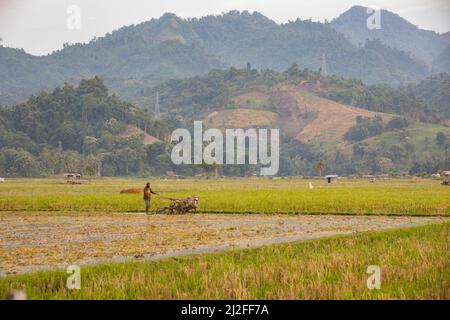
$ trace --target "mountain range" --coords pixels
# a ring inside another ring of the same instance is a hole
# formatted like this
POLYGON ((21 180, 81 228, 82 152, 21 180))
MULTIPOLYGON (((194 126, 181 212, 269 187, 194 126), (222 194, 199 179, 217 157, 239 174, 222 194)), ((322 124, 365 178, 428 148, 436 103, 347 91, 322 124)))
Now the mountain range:
POLYGON ((450 33, 442 35, 419 29, 397 15, 387 11, 382 11, 381 30, 372 31, 362 25, 367 19, 368 15, 363 7, 353 7, 331 22, 323 23, 299 20, 278 24, 257 12, 252 13, 233 11, 217 16, 208 16, 197 19, 182 19, 173 14, 166 14, 159 18, 135 25, 125 27, 84 44, 65 45, 63 49, 44 56, 33 56, 20 49, 0 47, 0 104, 13 104, 24 101, 31 95, 54 87, 65 81, 72 83, 97 75, 101 76, 112 90, 128 100, 140 103, 138 96, 142 89, 157 85, 169 79, 182 78, 205 74, 212 69, 241 68, 249 64, 254 68, 261 69, 285 70, 295 63, 302 67, 317 70, 323 68, 322 72, 361 80, 368 84, 382 84, 396 85, 418 82, 433 73, 450 72, 450 33))

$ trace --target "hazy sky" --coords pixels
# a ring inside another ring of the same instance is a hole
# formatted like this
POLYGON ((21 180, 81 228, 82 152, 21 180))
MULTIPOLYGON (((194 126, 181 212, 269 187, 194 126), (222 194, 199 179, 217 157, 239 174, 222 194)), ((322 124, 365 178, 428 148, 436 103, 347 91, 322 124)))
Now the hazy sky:
POLYGON ((3 40, 2 45, 18 48, 22 48, 29 53, 39 55, 46 54, 54 50, 62 48, 63 43, 87 42, 95 36, 99 36, 125 25, 136 24, 153 18, 157 18, 166 12, 172 12, 182 17, 198 17, 210 14, 218 14, 232 10, 240 10, 257 11, 280 23, 299 18, 306 19, 311 18, 316 21, 331 20, 355 4, 386 9, 394 12, 422 28, 436 31, 441 33, 450 31, 450 0, 333 0, 189 0, 35 0, 0 0, 0 36, 3 40), (67 8, 71 5, 76 5, 80 8, 81 24, 80 29, 70 30, 67 26, 68 13, 67 8))

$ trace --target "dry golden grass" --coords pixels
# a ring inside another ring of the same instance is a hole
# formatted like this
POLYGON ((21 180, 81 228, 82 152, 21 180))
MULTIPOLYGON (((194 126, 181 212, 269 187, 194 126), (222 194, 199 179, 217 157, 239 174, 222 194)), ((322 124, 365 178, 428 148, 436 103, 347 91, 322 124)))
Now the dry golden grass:
POLYGON ((307 108, 311 111, 316 113, 315 119, 311 122, 297 135, 297 139, 304 142, 311 142, 315 140, 324 141, 337 141, 341 140, 343 136, 351 127, 355 125, 357 116, 372 117, 379 116, 385 121, 391 120, 392 115, 376 112, 337 103, 314 95, 304 91, 293 91, 292 95, 297 101, 300 108, 307 108))
POLYGON ((258 86, 253 88, 230 99, 230 102, 235 105, 242 108, 265 109, 271 106, 272 102, 270 93, 267 87, 263 86, 258 86))
POLYGON ((266 126, 272 126, 276 124, 278 120, 278 115, 273 112, 260 110, 239 108, 241 109, 223 110, 213 112, 206 116, 205 120, 205 124, 207 127, 220 128, 226 127, 239 128, 251 128, 266 126))
POLYGON ((124 189, 119 192, 122 194, 141 194, 143 192, 142 188, 131 188, 129 189, 124 189))
POLYGON ((317 96, 306 89, 300 84, 282 83, 272 87, 261 87, 253 88, 230 99, 230 102, 241 109, 225 110, 214 112, 206 117, 209 127, 222 127, 227 126, 244 128, 262 126, 275 126, 282 127, 285 132, 303 142, 319 141, 324 142, 341 142, 344 135, 356 122, 356 116, 372 117, 379 116, 385 121, 390 120, 393 116, 389 114, 371 111, 342 104, 317 96), (257 110, 266 108, 273 105, 276 109, 278 114, 272 112, 257 110))

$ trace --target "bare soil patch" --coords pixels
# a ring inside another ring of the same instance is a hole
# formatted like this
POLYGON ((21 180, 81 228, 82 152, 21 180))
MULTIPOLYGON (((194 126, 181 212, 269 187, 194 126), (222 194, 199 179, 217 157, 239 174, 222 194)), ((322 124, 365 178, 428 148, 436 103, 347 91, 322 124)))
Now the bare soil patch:
POLYGON ((398 228, 447 221, 446 217, 333 216, 329 215, 324 216, 237 214, 208 214, 175 216, 157 215, 147 216, 140 214, 81 214, 41 212, 26 213, 14 212, 0 212, 0 273, 21 273, 38 270, 64 268, 71 264, 83 265, 116 261, 126 261, 136 259, 153 259, 184 254, 210 252, 237 247, 250 247, 336 235, 392 228, 398 228))

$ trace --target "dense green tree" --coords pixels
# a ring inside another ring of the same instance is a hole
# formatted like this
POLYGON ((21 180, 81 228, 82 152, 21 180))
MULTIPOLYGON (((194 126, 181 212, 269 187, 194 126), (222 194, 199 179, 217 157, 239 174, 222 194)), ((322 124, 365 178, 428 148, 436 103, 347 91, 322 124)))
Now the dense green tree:
POLYGON ((315 167, 319 173, 320 176, 322 176, 322 172, 324 171, 327 166, 326 162, 322 159, 321 159, 316 163, 315 167))
POLYGON ((4 172, 5 176, 22 176, 26 177, 39 176, 41 173, 41 169, 40 164, 34 156, 30 153, 20 148, 16 149, 2 148, 4 149, 0 149, 0 169, 4 172))
POLYGON ((445 146, 446 143, 448 139, 446 134, 442 132, 438 132, 436 136, 436 141, 438 145, 438 146, 442 147, 445 146))

